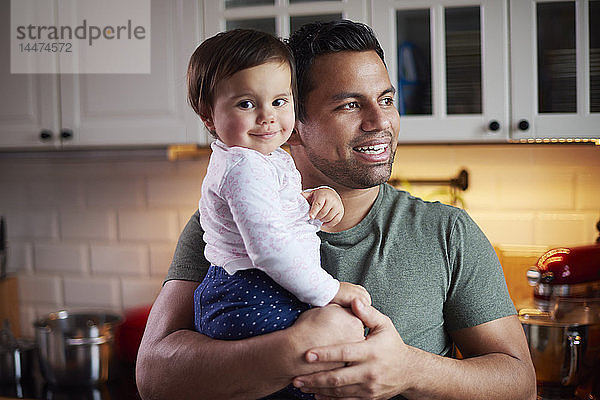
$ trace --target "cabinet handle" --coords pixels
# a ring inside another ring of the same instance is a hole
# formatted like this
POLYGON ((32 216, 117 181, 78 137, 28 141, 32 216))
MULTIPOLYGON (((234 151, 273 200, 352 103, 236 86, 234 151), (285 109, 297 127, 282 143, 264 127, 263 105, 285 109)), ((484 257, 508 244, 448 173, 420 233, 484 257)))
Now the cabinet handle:
POLYGON ((39 137, 41 141, 47 141, 51 140, 53 136, 53 132, 51 130, 45 129, 41 131, 39 137))
POLYGON ((63 129, 61 132, 61 138, 64 140, 71 140, 73 137, 73 131, 69 129, 63 129))
POLYGON ((529 123, 527 120, 523 119, 518 122, 518 127, 521 131, 525 131, 529 129, 529 123))
POLYGON ((498 131, 500 128, 500 124, 497 120, 493 120, 489 123, 488 127, 490 131, 498 131))

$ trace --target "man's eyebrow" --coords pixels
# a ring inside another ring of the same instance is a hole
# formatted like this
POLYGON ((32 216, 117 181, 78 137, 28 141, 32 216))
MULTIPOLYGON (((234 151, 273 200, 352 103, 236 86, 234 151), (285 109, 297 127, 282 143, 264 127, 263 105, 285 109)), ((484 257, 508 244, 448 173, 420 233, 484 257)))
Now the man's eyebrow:
MULTIPOLYGON (((363 94, 358 92, 341 92, 334 95, 330 98, 334 101, 339 101, 344 100, 350 98, 354 98, 361 99, 367 97, 363 94)), ((387 94, 394 94, 396 93, 396 89, 392 86, 391 86, 380 93, 379 97, 380 97, 387 94)))

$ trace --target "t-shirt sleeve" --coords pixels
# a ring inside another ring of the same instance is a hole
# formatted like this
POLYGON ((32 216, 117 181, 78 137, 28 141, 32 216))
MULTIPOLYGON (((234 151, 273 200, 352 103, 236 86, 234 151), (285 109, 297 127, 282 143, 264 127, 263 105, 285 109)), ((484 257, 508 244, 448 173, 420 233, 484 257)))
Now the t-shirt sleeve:
POLYGON ((450 236, 449 251, 449 261, 451 269, 452 277, 444 307, 444 313, 447 330, 452 331, 475 326, 489 321, 515 314, 515 308, 509 296, 502 268, 494 250, 484 234, 472 219, 461 209, 453 225, 450 236))
POLYGON ((181 234, 178 241, 171 264, 164 282, 171 280, 184 280, 201 282, 206 274, 210 265, 204 256, 205 243, 203 239, 203 233, 199 220, 199 212, 197 211, 189 220, 181 234))

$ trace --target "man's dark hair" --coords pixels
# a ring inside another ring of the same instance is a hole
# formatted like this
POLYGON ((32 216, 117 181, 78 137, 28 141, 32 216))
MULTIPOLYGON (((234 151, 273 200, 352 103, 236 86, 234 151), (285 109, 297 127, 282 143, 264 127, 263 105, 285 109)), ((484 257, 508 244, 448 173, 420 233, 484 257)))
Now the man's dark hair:
POLYGON ((304 122, 306 118, 305 100, 307 95, 315 86, 315 82, 311 79, 310 72, 311 67, 317 57, 331 53, 345 51, 375 51, 385 64, 383 51, 372 29, 364 24, 347 20, 336 20, 329 22, 315 22, 304 25, 294 32, 287 41, 294 55, 296 61, 297 81, 297 118, 304 122))
POLYGON ((230 77, 239 71, 257 66, 272 61, 280 62, 289 66, 291 74, 291 83, 293 96, 296 97, 296 79, 294 59, 289 47, 281 40, 271 34, 249 29, 237 29, 229 31, 222 32, 207 39, 198 46, 190 58, 187 74, 188 99, 195 112, 202 117, 211 117, 216 87, 222 81, 230 77))

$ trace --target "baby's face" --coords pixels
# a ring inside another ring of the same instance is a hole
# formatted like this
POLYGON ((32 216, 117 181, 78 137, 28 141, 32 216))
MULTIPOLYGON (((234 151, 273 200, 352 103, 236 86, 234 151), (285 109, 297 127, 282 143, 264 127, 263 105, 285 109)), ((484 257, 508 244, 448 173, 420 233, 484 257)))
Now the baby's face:
POLYGON ((212 117, 204 120, 209 130, 214 131, 220 140, 229 146, 237 146, 253 149, 267 155, 287 141, 290 136, 295 123, 294 102, 291 86, 291 71, 287 64, 274 61, 239 71, 229 78, 222 81, 217 85, 214 98, 212 117))

